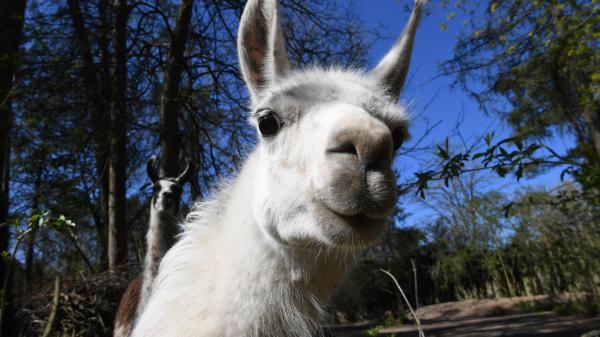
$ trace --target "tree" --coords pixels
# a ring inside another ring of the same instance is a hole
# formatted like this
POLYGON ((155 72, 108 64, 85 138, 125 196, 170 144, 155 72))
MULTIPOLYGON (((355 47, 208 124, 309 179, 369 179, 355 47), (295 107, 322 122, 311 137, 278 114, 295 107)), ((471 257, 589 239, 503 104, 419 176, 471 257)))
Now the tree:
POLYGON ((100 33, 100 46, 102 58, 101 71, 96 65, 94 61, 92 46, 88 29, 86 28, 79 0, 68 0, 69 11, 78 48, 83 64, 82 70, 83 84, 86 92, 87 100, 86 104, 91 110, 91 122, 94 141, 94 149, 96 172, 98 176, 100 196, 99 205, 93 207, 93 215, 100 245, 100 254, 103 259, 107 259, 107 237, 109 186, 109 162, 110 144, 106 135, 106 130, 110 130, 110 115, 108 114, 110 101, 110 61, 108 49, 108 23, 106 22, 107 0, 100 0, 98 10, 102 24, 100 33))
POLYGON ((442 73, 455 75, 457 84, 470 93, 486 111, 497 113, 504 118, 513 128, 515 135, 525 140, 541 141, 557 132, 565 132, 575 136, 575 145, 567 156, 571 158, 582 158, 583 162, 583 183, 587 186, 598 186, 600 168, 600 110, 598 69, 600 65, 597 40, 597 32, 600 21, 599 9, 594 1, 525 1, 521 0, 499 1, 491 0, 472 3, 460 2, 458 6, 471 16, 469 31, 461 35, 456 44, 454 58, 442 64, 442 73), (479 19, 480 11, 484 11, 483 20, 479 19))
POLYGON ((581 198, 576 186, 571 183, 567 183, 554 189, 527 189, 518 193, 516 206, 510 211, 518 220, 515 224, 515 233, 512 237, 510 246, 515 266, 520 269, 521 281, 525 289, 526 283, 538 292, 560 293, 565 291, 586 292, 595 302, 599 297, 598 275, 600 275, 599 253, 600 249, 600 209, 589 201, 581 198))
POLYGON ((490 183, 490 176, 476 173, 468 173, 454 179, 446 186, 439 183, 429 189, 427 199, 419 200, 439 216, 430 224, 432 233, 442 233, 434 239, 434 244, 445 247, 436 258, 436 278, 451 292, 459 297, 486 297, 492 294, 496 296, 504 295, 515 296, 514 280, 504 252, 504 239, 503 234, 510 226, 510 221, 504 216, 503 206, 508 203, 507 197, 496 191, 486 191, 485 186, 490 183))
MULTIPOLYGON (((5 0, 0 3, 2 10, 0 16, 0 253, 8 251, 10 234, 8 217, 9 213, 10 155, 11 143, 10 143, 13 120, 12 102, 14 78, 17 72, 19 63, 19 55, 26 4, 26 0, 5 0)), ((4 257, 0 261, 0 280, 4 280, 8 272, 4 257)), ((0 291, 3 298, 9 296, 9 290, 4 285, 0 291)), ((0 336, 5 328, 4 324, 0 324, 0 336)), ((5 315, 3 307, 0 315, 5 315)), ((4 322, 1 316, 0 322, 4 322)))
MULTIPOLYGON (((9 197, 9 184, 10 136, 13 120, 13 114, 11 106, 12 96, 15 94, 11 92, 13 87, 14 77, 17 72, 19 61, 18 57, 21 40, 26 1, 14 0, 7 0, 2 2, 1 6, 3 9, 0 18, 0 138, 0 252, 8 251, 9 233, 8 223, 9 197)), ((4 274, 4 264, 0 261, 0 280, 4 274)))
POLYGON ((129 120, 126 101, 127 97, 127 64, 128 60, 127 51, 127 27, 130 10, 126 0, 118 0, 115 4, 115 23, 113 36, 114 58, 113 82, 112 87, 113 88, 110 115, 111 128, 110 145, 109 186, 108 211, 108 265, 109 271, 115 271, 116 267, 124 262, 127 257, 127 231, 126 202, 126 159, 127 133, 129 120))
MULTIPOLYGON (((116 135, 127 135, 125 150, 126 199, 112 205, 127 205, 125 224, 135 233, 143 232, 145 211, 150 194, 144 185, 148 178, 138 170, 163 143, 191 158, 197 169, 191 193, 195 199, 203 197, 221 177, 230 174, 252 140, 245 116, 247 98, 237 68, 235 31, 244 2, 236 0, 220 2, 204 1, 128 2, 129 13, 126 25, 126 57, 125 78, 122 70, 117 71, 118 60, 115 30, 118 11, 115 3, 108 1, 67 0, 57 2, 29 1, 26 20, 23 59, 17 90, 14 91, 15 123, 13 143, 12 181, 22 193, 14 194, 11 210, 14 214, 29 215, 33 204, 70 216, 77 222, 82 247, 98 270, 105 270, 108 264, 108 208, 110 168, 119 161, 111 161, 124 145, 110 142, 125 139, 116 135), (43 168, 38 202, 33 202, 39 168, 43 168), (126 80, 124 101, 119 98, 122 78, 126 80), (172 146, 171 140, 178 138, 181 146, 172 146), (124 124, 121 113, 124 109, 126 117, 124 124)), ((327 1, 306 3, 295 0, 288 0, 285 14, 290 21, 286 28, 293 58, 344 64, 359 64, 365 62, 365 53, 369 38, 349 5, 327 1), (334 43, 317 43, 322 40, 338 42, 334 43)), ((78 264, 72 247, 41 231, 32 240, 30 259, 35 275, 46 275, 35 271, 36 266, 68 272, 88 267, 78 264), (61 259, 51 262, 53 256, 69 257, 69 262, 61 259)), ((165 157, 179 158, 172 151, 163 149, 165 157)), ((129 246, 137 245, 134 237, 130 236, 129 246)), ((112 169, 123 172, 121 166, 112 169)))
POLYGON ((175 30, 170 33, 170 43, 167 60, 167 64, 161 98, 160 109, 160 142, 162 155, 160 166, 160 175, 164 177, 177 177, 180 173, 179 161, 180 159, 180 151, 182 146, 181 135, 179 128, 180 116, 180 88, 181 76, 185 65, 184 52, 187 41, 189 28, 193 9, 193 0, 181 0, 175 30))

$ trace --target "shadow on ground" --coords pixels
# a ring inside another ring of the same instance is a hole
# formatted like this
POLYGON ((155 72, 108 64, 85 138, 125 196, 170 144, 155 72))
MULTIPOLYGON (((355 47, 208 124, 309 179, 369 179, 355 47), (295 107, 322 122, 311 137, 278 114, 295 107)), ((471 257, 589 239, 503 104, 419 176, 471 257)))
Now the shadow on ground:
MULTIPOLYGON (((579 337, 586 332, 600 329, 600 317, 588 318, 558 316, 551 312, 539 312, 535 313, 516 314, 498 317, 466 319, 467 318, 442 321, 424 321, 423 326, 426 337, 473 337, 477 336, 494 337, 500 336, 517 337, 534 337, 538 336, 551 337, 579 337)), ((369 328, 369 324, 341 325, 329 327, 330 335, 336 337, 352 337, 365 336, 364 331, 369 328)), ((397 337, 418 337, 417 329, 413 326, 406 326, 393 327, 382 329, 380 336, 388 336, 395 332, 397 337)))

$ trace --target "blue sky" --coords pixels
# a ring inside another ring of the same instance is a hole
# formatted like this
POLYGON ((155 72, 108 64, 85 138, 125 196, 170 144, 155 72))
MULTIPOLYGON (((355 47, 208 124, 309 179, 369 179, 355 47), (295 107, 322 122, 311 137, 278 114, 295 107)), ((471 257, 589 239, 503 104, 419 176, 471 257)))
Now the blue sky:
MULTIPOLYGON (((447 21, 446 16, 452 10, 440 8, 435 0, 428 3, 431 12, 429 16, 423 16, 416 38, 408 80, 401 97, 412 102, 414 117, 410 126, 413 141, 423 134, 428 124, 440 123, 426 139, 425 144, 434 144, 443 142, 446 136, 453 131, 458 121, 461 120, 460 128, 461 134, 468 140, 494 130, 499 135, 507 135, 511 130, 495 115, 486 116, 478 107, 474 100, 459 88, 451 88, 453 78, 445 77, 434 79, 438 73, 438 64, 453 56, 453 48, 457 37, 463 26, 460 14, 449 22, 445 31, 440 28, 440 23, 447 21)), ((375 29, 387 38, 379 40, 374 44, 369 57, 371 65, 376 64, 400 34, 409 14, 404 9, 406 5, 412 5, 412 0, 357 0, 357 9, 365 20, 366 28, 375 29)), ((526 185, 540 185, 555 186, 560 183, 560 169, 555 169, 529 180, 524 179, 519 183, 512 177, 504 179, 490 179, 490 188, 501 188, 508 193, 526 185)), ((400 157, 396 162, 404 178, 410 178, 422 164, 422 160, 432 159, 426 155, 418 158, 400 157)), ((408 199, 403 205, 411 215, 408 219, 407 225, 418 225, 424 221, 423 217, 431 217, 431 212, 408 199)), ((556 138, 549 141, 551 145, 562 150, 567 146, 568 140, 556 138)))

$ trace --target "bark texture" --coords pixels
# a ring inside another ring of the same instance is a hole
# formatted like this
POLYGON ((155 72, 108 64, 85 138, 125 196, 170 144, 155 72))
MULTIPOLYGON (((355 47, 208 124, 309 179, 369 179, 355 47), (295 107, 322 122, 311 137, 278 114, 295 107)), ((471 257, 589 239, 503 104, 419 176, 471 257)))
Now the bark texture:
POLYGON ((127 230, 126 207, 126 154, 128 121, 126 96, 127 80, 127 52, 126 48, 127 38, 127 23, 129 11, 126 0, 116 0, 115 5, 115 27, 113 36, 114 56, 113 88, 111 110, 110 115, 111 123, 109 181, 108 219, 108 265, 109 271, 115 271, 117 266, 125 261, 127 254, 127 230))
POLYGON ((180 172, 180 167, 179 162, 181 143, 181 136, 179 127, 180 109, 180 86, 181 76, 185 63, 184 53, 189 29, 193 6, 193 0, 182 0, 179 7, 178 18, 174 32, 172 33, 167 64, 167 69, 163 86, 161 99, 160 116, 161 120, 160 127, 160 141, 161 151, 160 176, 177 177, 180 172))
MULTIPOLYGON (((21 41, 22 32, 26 2, 25 0, 2 0, 0 3, 0 45, 0 224, 5 224, 8 220, 9 198, 9 186, 10 136, 13 122, 13 118, 11 106, 11 93, 19 62, 19 48, 21 41)), ((9 236, 10 234, 8 226, 0 226, 0 252, 8 250, 9 236)), ((0 259, 0 281, 4 278, 6 267, 2 259, 0 259)))
MULTIPOLYGON (((110 99, 110 91, 105 89, 110 87, 110 75, 101 76, 102 82, 98 77, 98 70, 94 61, 88 31, 85 25, 81 11, 80 0, 68 0, 69 12, 73 25, 79 51, 81 55, 83 67, 82 67, 85 90, 91 112, 91 120, 94 143, 95 159, 100 191, 99 207, 94 210, 94 217, 96 230, 100 244, 100 256, 106 256, 107 246, 107 240, 106 225, 108 217, 108 199, 109 189, 108 160, 110 145, 106 132, 110 129, 110 117, 108 113, 108 103, 110 99)), ((108 47, 108 41, 101 41, 102 51, 102 71, 109 72, 108 47)), ((102 0, 99 10, 102 17, 106 17, 106 1, 102 0)), ((103 27, 107 28, 106 22, 103 20, 103 27)))

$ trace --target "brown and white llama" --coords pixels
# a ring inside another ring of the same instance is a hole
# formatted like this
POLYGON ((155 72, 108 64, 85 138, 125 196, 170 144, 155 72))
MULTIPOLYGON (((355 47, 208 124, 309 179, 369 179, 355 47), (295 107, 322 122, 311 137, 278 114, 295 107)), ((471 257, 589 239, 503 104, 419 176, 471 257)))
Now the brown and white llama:
POLYGON ((134 329, 133 337, 224 337, 311 336, 318 332, 318 321, 323 311, 320 307, 349 268, 357 251, 369 245, 382 231, 397 202, 397 190, 392 165, 394 153, 407 133, 407 119, 405 108, 396 104, 408 70, 413 42, 423 3, 418 0, 400 38, 373 71, 366 73, 333 67, 292 70, 287 57, 280 25, 277 0, 249 0, 245 7, 238 32, 238 51, 242 73, 250 92, 251 104, 250 121, 257 128, 259 141, 236 178, 220 189, 210 201, 197 204, 187 217, 181 238, 163 258, 148 301, 134 329))
POLYGON ((115 321, 113 337, 125 337, 130 335, 137 315, 142 311, 150 295, 151 286, 158 271, 159 264, 166 252, 175 242, 179 227, 177 222, 183 186, 188 179, 192 171, 188 162, 182 173, 177 178, 167 177, 159 178, 156 168, 156 155, 147 162, 147 173, 152 183, 153 193, 150 204, 150 214, 148 230, 146 236, 146 251, 142 271, 138 277, 131 281, 120 302, 115 321))

